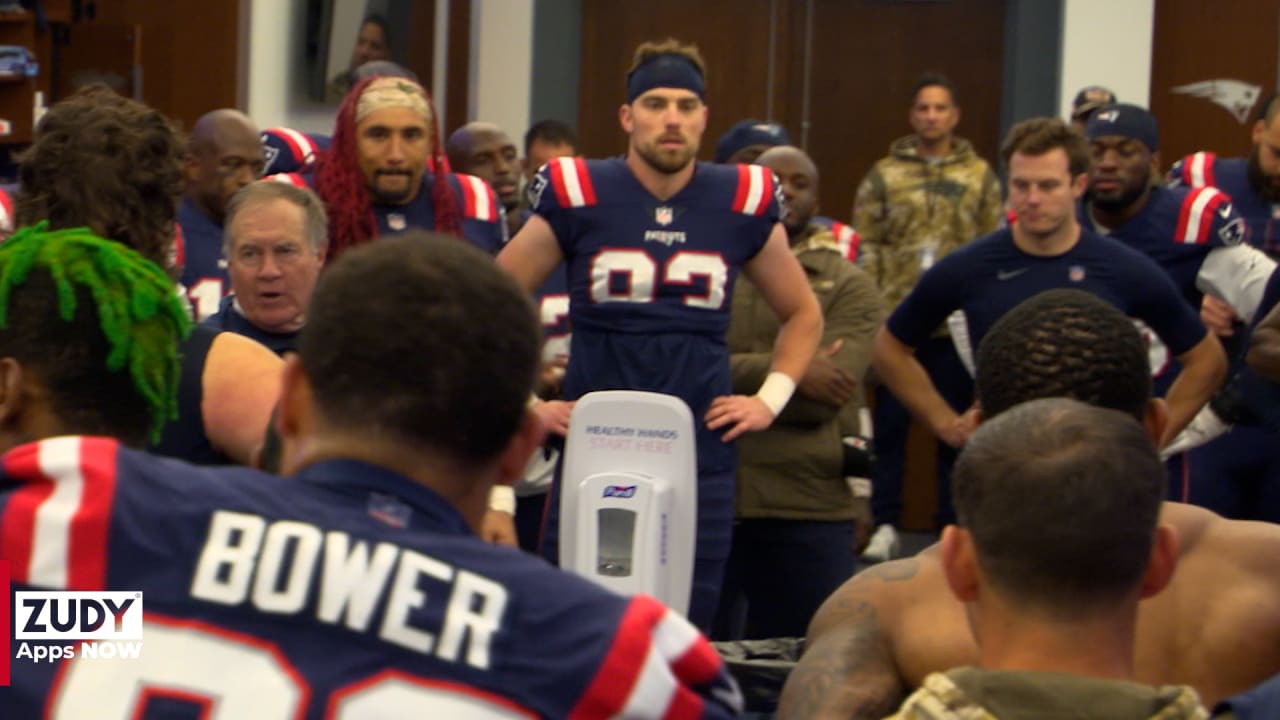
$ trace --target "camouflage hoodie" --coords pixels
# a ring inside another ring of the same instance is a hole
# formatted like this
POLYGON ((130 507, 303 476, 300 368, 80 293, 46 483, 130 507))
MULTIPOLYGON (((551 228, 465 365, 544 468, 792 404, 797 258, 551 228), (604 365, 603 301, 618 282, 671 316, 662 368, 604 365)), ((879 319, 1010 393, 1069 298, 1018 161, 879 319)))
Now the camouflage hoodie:
POLYGON ((969 140, 953 137, 951 153, 934 161, 919 154, 915 135, 897 139, 890 147, 890 155, 877 162, 858 187, 853 212, 853 224, 862 238, 863 260, 859 263, 875 278, 891 311, 915 285, 921 273, 935 261, 960 246, 997 228, 1003 210, 999 182, 988 163, 976 155, 969 140))
POLYGON ((948 672, 930 674, 919 689, 908 698, 893 718, 900 720, 1089 720, 1205 720, 1208 716, 1194 690, 1184 686, 1151 687, 1132 682, 1107 680, 1050 672, 1016 672, 960 668, 948 672))

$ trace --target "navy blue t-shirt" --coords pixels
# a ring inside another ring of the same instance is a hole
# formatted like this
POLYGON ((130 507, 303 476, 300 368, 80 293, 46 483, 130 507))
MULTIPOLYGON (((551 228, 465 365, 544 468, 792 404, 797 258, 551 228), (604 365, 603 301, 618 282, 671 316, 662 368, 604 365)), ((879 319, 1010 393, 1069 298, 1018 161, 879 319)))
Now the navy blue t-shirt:
POLYGON ((1077 243, 1065 253, 1050 257, 1027 254, 1015 246, 1011 229, 1004 229, 979 239, 945 256, 924 274, 915 288, 891 315, 886 328, 907 346, 918 347, 954 310, 963 310, 974 350, 999 318, 1023 301, 1048 289, 1069 288, 1090 292, 1152 328, 1174 355, 1181 355, 1206 338, 1206 330, 1195 311, 1185 301, 1164 271, 1152 260, 1121 243, 1082 229, 1077 243))

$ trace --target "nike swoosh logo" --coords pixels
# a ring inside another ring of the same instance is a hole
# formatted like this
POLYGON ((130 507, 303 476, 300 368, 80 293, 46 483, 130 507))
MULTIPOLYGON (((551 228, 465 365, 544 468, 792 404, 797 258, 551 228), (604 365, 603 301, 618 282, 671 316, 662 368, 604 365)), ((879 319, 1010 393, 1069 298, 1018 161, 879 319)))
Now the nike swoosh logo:
POLYGON ((1232 208, 1229 203, 1224 205, 1218 210, 1218 214, 1221 218, 1226 219, 1230 216, 1232 208))
POLYGON ((997 271, 997 279, 1001 281, 1008 280, 1018 276, 1026 272, 1029 268, 1022 268, 1017 270, 1007 271, 997 271))

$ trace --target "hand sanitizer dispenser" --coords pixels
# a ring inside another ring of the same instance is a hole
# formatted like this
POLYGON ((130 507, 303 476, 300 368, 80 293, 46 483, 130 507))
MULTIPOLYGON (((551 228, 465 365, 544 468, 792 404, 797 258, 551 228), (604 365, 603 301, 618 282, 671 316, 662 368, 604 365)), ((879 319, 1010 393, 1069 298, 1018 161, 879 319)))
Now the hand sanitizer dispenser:
POLYGON ((607 391, 588 394, 579 400, 571 417, 561 481, 561 566, 622 594, 649 593, 680 613, 687 613, 692 576, 697 504, 696 457, 692 414, 682 400, 669 395, 632 391, 607 391))

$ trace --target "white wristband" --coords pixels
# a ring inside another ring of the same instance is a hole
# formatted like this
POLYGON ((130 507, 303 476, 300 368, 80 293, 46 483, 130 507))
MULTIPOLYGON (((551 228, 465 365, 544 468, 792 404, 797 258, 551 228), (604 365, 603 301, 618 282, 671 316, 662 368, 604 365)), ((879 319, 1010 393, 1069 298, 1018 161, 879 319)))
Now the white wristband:
POLYGON ((796 383, 786 374, 778 371, 774 371, 769 373, 756 395, 770 410, 775 417, 781 412, 795 391, 796 383))
POLYGON ((513 487, 506 485, 495 485, 491 489, 488 501, 488 510, 502 512, 514 516, 516 509, 516 502, 515 493, 513 487))

